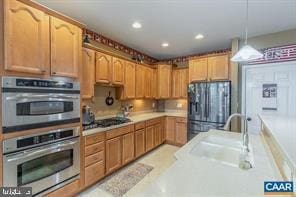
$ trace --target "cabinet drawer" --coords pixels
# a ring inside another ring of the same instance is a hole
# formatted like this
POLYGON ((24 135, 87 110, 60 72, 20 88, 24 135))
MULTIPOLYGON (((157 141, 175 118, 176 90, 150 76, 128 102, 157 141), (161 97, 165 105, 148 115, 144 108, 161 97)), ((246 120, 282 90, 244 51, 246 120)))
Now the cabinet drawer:
POLYGON ((85 156, 88 156, 97 152, 104 150, 104 142, 99 142, 101 143, 98 143, 85 147, 85 156))
POLYGON ((90 165, 103 160, 104 158, 104 151, 99 151, 101 152, 98 152, 89 156, 88 155, 85 159, 85 165, 86 167, 90 165))
POLYGON ((93 183, 94 183, 103 177, 104 177, 105 171, 105 169, 104 160, 101 161, 96 163, 89 166, 85 168, 85 185, 87 186, 93 183))
POLYGON ((129 133, 134 131, 134 125, 129 125, 127 126, 122 127, 115 129, 111 130, 106 132, 106 138, 109 139, 113 138, 129 133))
POLYGON ((161 118, 154 118, 156 119, 147 120, 146 123, 146 127, 153 125, 154 125, 161 122, 161 118))
POLYGON ((135 126, 135 130, 139 130, 145 128, 145 122, 139 122, 141 123, 136 123, 135 126))
POLYGON ((88 136, 85 137, 85 144, 86 146, 97 143, 103 141, 104 141, 105 137, 105 132, 101 132, 103 133, 100 133, 88 136))

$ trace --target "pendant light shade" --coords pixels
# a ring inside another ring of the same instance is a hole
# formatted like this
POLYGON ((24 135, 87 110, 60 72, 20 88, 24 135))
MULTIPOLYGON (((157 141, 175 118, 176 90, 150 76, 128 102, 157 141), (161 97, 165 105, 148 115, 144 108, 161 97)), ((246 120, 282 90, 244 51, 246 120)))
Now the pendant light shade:
POLYGON ((263 57, 263 54, 258 51, 249 45, 244 45, 231 59, 231 61, 236 62, 245 62, 255 60, 263 57))
POLYGON ((245 31, 245 43, 243 47, 231 58, 231 61, 236 62, 246 62, 258 59, 263 57, 263 54, 249 45, 248 44, 248 20, 249 12, 248 14, 249 8, 248 0, 246 0, 246 14, 245 31))

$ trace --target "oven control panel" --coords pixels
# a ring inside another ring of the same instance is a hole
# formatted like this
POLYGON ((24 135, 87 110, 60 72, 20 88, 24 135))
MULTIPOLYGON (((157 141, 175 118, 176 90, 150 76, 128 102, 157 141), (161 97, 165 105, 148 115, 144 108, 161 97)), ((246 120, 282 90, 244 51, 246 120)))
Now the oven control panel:
POLYGON ((71 83, 60 81, 49 81, 45 80, 27 79, 16 79, 16 86, 21 87, 25 86, 28 87, 38 87, 55 88, 63 88, 72 89, 73 87, 73 83, 71 83))

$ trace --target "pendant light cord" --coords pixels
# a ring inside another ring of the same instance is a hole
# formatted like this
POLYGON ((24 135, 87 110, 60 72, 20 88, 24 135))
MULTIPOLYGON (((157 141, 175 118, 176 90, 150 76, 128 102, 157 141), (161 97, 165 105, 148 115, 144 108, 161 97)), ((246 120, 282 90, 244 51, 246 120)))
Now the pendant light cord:
POLYGON ((249 4, 248 0, 246 0, 246 17, 245 21, 246 19, 245 24, 246 22, 245 27, 245 45, 247 45, 248 39, 248 23, 249 13, 248 12, 249 8, 249 4))

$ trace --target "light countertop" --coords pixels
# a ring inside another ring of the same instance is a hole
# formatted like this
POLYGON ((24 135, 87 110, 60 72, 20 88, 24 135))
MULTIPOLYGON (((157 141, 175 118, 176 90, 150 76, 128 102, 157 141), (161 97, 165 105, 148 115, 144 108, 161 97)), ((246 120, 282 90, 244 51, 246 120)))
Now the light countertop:
POLYGON ((184 196, 188 197, 193 196, 264 196, 264 181, 273 180, 282 180, 274 165, 274 162, 270 162, 270 158, 265 149, 260 135, 250 135, 250 142, 254 155, 254 167, 248 170, 245 170, 227 165, 205 158, 193 156, 189 153, 191 149, 204 138, 210 135, 220 135, 232 138, 241 139, 241 135, 237 133, 228 132, 216 130, 210 130, 209 132, 205 132, 198 135, 185 145, 175 154, 177 161, 169 168, 154 182, 150 185, 142 195, 143 196, 169 196, 171 197, 184 196))
MULTIPOLYGON (((118 128, 132 124, 133 124, 151 119, 156 118, 167 116, 180 117, 187 117, 187 115, 186 111, 169 111, 165 112, 154 112, 140 113, 132 115, 128 117, 132 122, 127 123, 104 128, 99 128, 91 129, 83 131, 83 136, 94 134, 100 132, 111 130, 117 128, 118 128)), ((101 119, 111 117, 115 117, 116 115, 112 116, 108 116, 100 117, 96 117, 96 119, 101 119)))
POLYGON ((268 130, 268 131, 273 137, 273 138, 280 147, 284 153, 288 158, 295 168, 296 164, 296 116, 292 117, 293 116, 281 116, 263 115, 259 115, 260 118, 263 123, 268 130))

